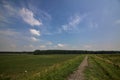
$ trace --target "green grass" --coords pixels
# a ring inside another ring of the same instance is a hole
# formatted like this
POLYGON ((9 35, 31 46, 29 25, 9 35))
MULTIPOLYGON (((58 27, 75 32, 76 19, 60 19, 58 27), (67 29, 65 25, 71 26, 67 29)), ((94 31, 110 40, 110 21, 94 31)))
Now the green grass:
POLYGON ((61 63, 54 65, 51 67, 47 69, 40 73, 39 72, 39 76, 36 77, 31 80, 66 80, 66 79, 68 76, 70 74, 77 69, 84 57, 82 54, 82 56, 78 56, 74 58, 67 61, 65 61, 62 63, 61 63))
MULTIPOLYGON (((83 59, 85 55, 72 55, 74 54, 66 55, 59 55, 55 54, 57 55, 0 55, 0 80, 66 80, 67 76, 73 72, 75 70, 76 70, 79 65, 83 59), (26 71, 28 72, 25 72, 26 71)), ((119 80, 120 78, 120 56, 119 54, 115 55, 110 55, 107 54, 103 55, 88 55, 88 61, 89 65, 84 72, 85 74, 85 79, 88 80, 119 80)))
POLYGON ((89 58, 88 62, 89 60, 89 65, 86 69, 85 72, 85 76, 86 80, 119 80, 120 78, 120 67, 113 64, 114 63, 117 64, 119 63, 114 61, 116 61, 116 60, 120 62, 120 55, 117 55, 116 59, 114 56, 116 55, 111 55, 113 56, 109 55, 97 55, 98 57, 95 56, 95 55, 91 55, 90 54, 89 58), (112 63, 110 63, 108 62, 108 58, 109 58, 113 59, 109 61, 112 62, 112 63))
POLYGON ((64 78, 75 69, 79 65, 81 60, 82 60, 83 56, 81 57, 82 56, 76 57, 79 55, 0 55, 0 80, 24 80, 33 79, 37 80, 35 79, 45 78, 46 76, 50 79, 43 79, 45 80, 57 80, 54 78, 64 78), (58 77, 53 77, 53 76, 57 76, 58 77), (28 72, 25 72, 26 71, 28 72), (61 74, 58 74, 59 73, 61 74), (62 74, 64 75, 61 75, 62 74), (51 76, 51 79, 50 78, 51 76), (53 78, 55 79, 52 79, 53 78))
POLYGON ((115 54, 117 55, 114 54, 110 54, 112 55, 100 55, 98 56, 106 60, 109 60, 113 63, 117 65, 120 65, 120 61, 119 57, 120 59, 120 54, 115 54))

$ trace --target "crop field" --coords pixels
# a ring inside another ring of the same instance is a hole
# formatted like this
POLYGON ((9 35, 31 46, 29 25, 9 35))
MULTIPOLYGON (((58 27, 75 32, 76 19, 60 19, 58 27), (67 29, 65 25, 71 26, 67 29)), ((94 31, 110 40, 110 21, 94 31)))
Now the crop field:
POLYGON ((13 54, 15 55, 0 55, 0 80, 67 80, 67 78, 71 73, 72 75, 74 70, 75 72, 78 68, 78 67, 84 59, 86 55, 88 57, 87 60, 88 66, 86 66, 84 72, 83 72, 85 80, 119 80, 120 78, 120 54, 84 54, 60 54, 42 55, 24 55, 26 54, 21 55, 17 55, 13 54))
POLYGON ((117 55, 111 54, 113 55, 107 54, 99 55, 101 54, 97 55, 89 55, 89 57, 88 61, 89 65, 86 69, 85 72, 85 76, 86 80, 120 80, 120 55, 119 54, 117 55))
POLYGON ((66 55, 59 55, 53 54, 55 55, 0 55, 0 80, 62 80, 66 78, 72 71, 76 70, 78 66, 81 62, 84 57, 83 55, 72 55, 74 54, 66 55))

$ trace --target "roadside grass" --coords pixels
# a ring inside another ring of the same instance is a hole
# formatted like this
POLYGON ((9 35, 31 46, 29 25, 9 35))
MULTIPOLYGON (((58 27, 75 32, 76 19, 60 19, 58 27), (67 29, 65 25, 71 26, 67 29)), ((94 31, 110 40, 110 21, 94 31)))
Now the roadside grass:
POLYGON ((104 58, 102 59, 108 60, 114 64, 119 65, 120 67, 120 54, 114 54, 108 55, 104 54, 106 55, 99 55, 99 57, 104 58))
MULTIPOLYGON (((37 74, 35 73, 39 73, 45 70, 47 73, 48 71, 46 70, 49 70, 49 68, 53 68, 53 70, 55 66, 56 67, 60 65, 66 61, 70 60, 78 56, 79 55, 70 54, 72 55, 59 55, 55 54, 57 55, 0 55, 0 80, 27 80, 31 78, 35 75, 37 74)), ((66 70, 62 71, 65 72, 65 71, 66 70)))
POLYGON ((74 58, 69 60, 62 63, 56 64, 47 69, 40 73, 35 77, 32 79, 30 80, 66 80, 66 77, 70 74, 77 69, 84 57, 83 55, 80 55, 74 58))
MULTIPOLYGON (((85 72, 85 76, 86 80, 119 80, 120 78, 120 67, 114 65, 100 59, 96 57, 94 56, 96 55, 90 55, 89 58, 88 63, 89 61, 89 65, 86 69, 85 72)), ((117 59, 120 61, 120 58, 117 59)), ((98 54, 97 56, 99 56, 98 54)))

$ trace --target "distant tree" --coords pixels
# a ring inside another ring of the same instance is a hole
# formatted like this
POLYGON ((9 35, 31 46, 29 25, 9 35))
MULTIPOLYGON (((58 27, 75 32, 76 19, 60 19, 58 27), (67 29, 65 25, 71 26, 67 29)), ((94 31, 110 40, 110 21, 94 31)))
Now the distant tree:
POLYGON ((40 54, 40 50, 35 50, 34 53, 34 55, 36 55, 40 54))

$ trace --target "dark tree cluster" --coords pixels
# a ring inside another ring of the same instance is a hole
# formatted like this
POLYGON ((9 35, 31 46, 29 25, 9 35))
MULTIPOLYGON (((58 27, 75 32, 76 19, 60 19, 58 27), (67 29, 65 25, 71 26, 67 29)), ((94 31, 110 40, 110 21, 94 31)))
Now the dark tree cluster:
POLYGON ((120 54, 120 51, 92 51, 78 50, 34 50, 36 51, 31 52, 33 51, 29 52, 0 52, 0 54, 32 54, 37 55, 50 54, 120 54))
POLYGON ((32 53, 35 55, 44 54, 119 54, 120 52, 120 51, 91 51, 77 50, 36 50, 32 53))

